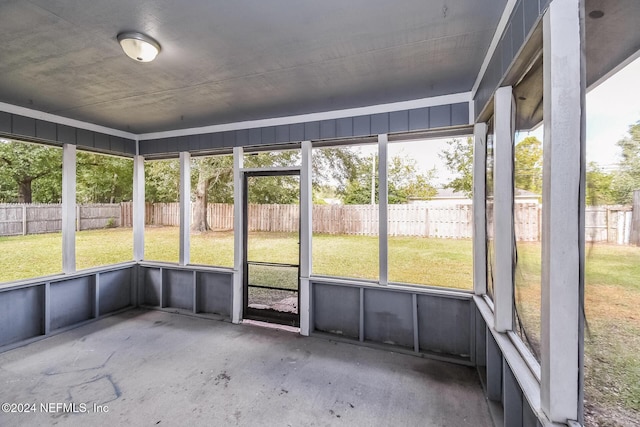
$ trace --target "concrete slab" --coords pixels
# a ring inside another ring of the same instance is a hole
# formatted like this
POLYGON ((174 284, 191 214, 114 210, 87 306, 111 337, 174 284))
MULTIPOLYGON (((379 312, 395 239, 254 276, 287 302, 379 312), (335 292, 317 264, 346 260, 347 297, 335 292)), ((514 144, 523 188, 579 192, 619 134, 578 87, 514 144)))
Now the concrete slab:
POLYGON ((262 328, 252 325, 238 325, 158 311, 135 310, 110 317, 0 355, 0 403, 16 404, 0 411, 0 426, 42 425, 162 425, 323 426, 334 425, 357 426, 389 425, 414 426, 491 426, 490 416, 477 373, 471 368, 314 337, 306 338, 286 331, 262 328), (6 409, 19 411, 24 413, 7 413, 6 409))

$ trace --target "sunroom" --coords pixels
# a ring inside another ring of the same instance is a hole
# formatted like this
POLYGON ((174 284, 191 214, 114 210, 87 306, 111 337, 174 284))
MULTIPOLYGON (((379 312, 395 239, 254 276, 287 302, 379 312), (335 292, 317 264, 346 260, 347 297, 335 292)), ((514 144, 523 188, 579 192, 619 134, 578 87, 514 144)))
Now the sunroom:
MULTIPOLYGON (((636 1, 524 0, 356 2, 193 2, 33 0, 0 2, 0 133, 4 175, 18 183, 1 194, 0 249, 5 277, 0 285, 1 425, 150 423, 203 424, 503 425, 507 426, 598 425, 585 412, 585 227, 590 227, 586 207, 586 93, 638 57, 640 6, 636 1), (521 183, 520 143, 530 133, 539 132, 538 191, 521 183), (35 168, 40 150, 58 167, 20 179, 13 172, 19 163, 35 168), (445 205, 444 187, 464 201, 445 205), (45 175, 57 190, 43 191, 45 175)), ((621 209, 620 227, 628 227, 632 244, 640 232, 640 212, 621 209)), ((633 426, 633 404, 620 424, 633 426)), ((629 259, 638 259, 638 249, 628 245, 629 259)))

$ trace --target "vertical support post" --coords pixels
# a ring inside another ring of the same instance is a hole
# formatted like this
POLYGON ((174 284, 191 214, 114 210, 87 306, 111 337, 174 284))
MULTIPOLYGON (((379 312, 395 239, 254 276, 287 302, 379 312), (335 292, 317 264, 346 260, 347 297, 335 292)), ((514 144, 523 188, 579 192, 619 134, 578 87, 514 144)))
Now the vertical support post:
POLYGON ((80 206, 78 205, 76 205, 76 231, 81 231, 81 215, 80 206))
POLYGON ((75 246, 76 218, 76 146, 71 144, 63 144, 62 190, 62 249, 63 273, 72 273, 76 271, 75 246))
POLYGON ((486 270, 486 187, 486 147, 487 127, 487 123, 476 123, 474 127, 473 179, 473 257, 474 261, 473 268, 474 275, 473 279, 474 287, 474 293, 477 295, 483 295, 487 293, 486 270))
POLYGON ((541 340, 541 400, 542 410, 552 422, 564 423, 582 418, 582 363, 583 337, 580 307, 583 296, 584 266, 585 102, 584 0, 556 0, 551 2, 543 20, 544 143, 543 156, 542 259, 541 340))
POLYGON ((378 208, 379 212, 379 281, 380 285, 388 285, 388 178, 387 174, 388 166, 387 160, 388 156, 388 134, 380 134, 378 137, 378 166, 379 196, 379 204, 378 208))
POLYGON ((234 192, 234 269, 233 280, 232 303, 232 322, 237 324, 242 320, 243 300, 243 208, 243 189, 242 174, 244 151, 242 147, 234 147, 233 152, 234 192))
POLYGON ((136 262, 141 262, 144 258, 144 244, 145 212, 145 184, 144 157, 139 155, 134 156, 133 181, 133 196, 132 223, 133 227, 134 251, 133 257, 136 262))
POLYGON ((300 209, 301 213, 300 220, 300 304, 299 310, 300 316, 300 333, 304 336, 308 336, 311 328, 310 316, 311 312, 311 300, 310 277, 312 270, 312 200, 312 145, 310 141, 303 141, 301 145, 302 164, 301 169, 300 184, 301 188, 300 193, 300 209))
POLYGON ((190 240, 191 208, 191 201, 190 197, 191 191, 191 156, 189 152, 179 152, 180 176, 179 198, 180 210, 180 237, 179 260, 179 265, 188 265, 190 261, 190 240))
POLYGON ((513 329, 513 190, 513 146, 512 109, 512 87, 500 87, 495 94, 495 134, 494 157, 495 161, 494 178, 494 221, 497 225, 494 229, 495 265, 494 299, 495 309, 495 329, 499 332, 505 332, 513 329))

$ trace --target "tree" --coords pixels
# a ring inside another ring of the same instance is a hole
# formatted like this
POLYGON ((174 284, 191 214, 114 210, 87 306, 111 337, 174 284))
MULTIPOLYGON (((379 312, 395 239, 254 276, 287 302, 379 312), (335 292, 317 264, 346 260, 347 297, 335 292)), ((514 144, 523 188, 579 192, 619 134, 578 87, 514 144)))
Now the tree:
POLYGON ((62 150, 38 144, 34 144, 5 140, 0 140, 0 199, 5 202, 30 203, 34 202, 47 203, 59 203, 61 199, 62 155, 62 150))
MULTIPOLYGON (((401 204, 406 203, 412 198, 428 199, 436 194, 436 188, 430 183, 434 180, 435 170, 431 170, 424 174, 418 173, 416 161, 406 156, 394 156, 389 163, 388 172, 388 204, 401 204)), ((352 178, 348 180, 342 195, 344 204, 371 204, 371 197, 372 169, 377 171, 377 156, 367 156, 358 163, 356 172, 352 178)), ((377 173, 374 182, 374 192, 375 202, 378 203, 379 181, 377 173)))
MULTIPOLYGON (((514 184, 516 188, 542 194, 542 144, 536 137, 527 137, 514 146, 514 184)), ((454 174, 454 179, 444 186, 463 193, 471 199, 473 192, 473 139, 469 137, 464 140, 456 139, 447 142, 449 147, 443 150, 439 157, 445 161, 446 168, 454 174)), ((487 165, 490 169, 492 165, 487 165)))
POLYGON ((233 156, 220 156, 197 158, 192 160, 192 178, 195 182, 195 186, 193 191, 194 203, 193 219, 192 221, 191 230, 202 232, 210 229, 207 219, 207 206, 209 202, 226 203, 231 203, 233 200, 233 156))
POLYGON ((595 162, 590 162, 587 167, 586 178, 586 204, 589 206, 615 204, 615 196, 612 188, 612 184, 614 176, 613 174, 602 171, 595 162))
POLYGON ((627 204, 632 203, 633 191, 640 189, 640 120, 629 127, 628 135, 616 143, 622 150, 619 166, 619 170, 614 174, 613 183, 613 191, 616 202, 620 204, 627 204))
POLYGON ((530 191, 538 194, 542 194, 542 172, 543 152, 542 143, 535 137, 532 136, 525 138, 515 145, 514 154, 514 172, 515 188, 530 191))
POLYGON ((154 203, 164 203, 177 202, 179 199, 179 162, 176 158, 171 160, 158 160, 145 162, 145 198, 147 202, 154 203))
POLYGON ((445 188, 450 188, 455 191, 464 193, 467 197, 471 198, 473 193, 473 139, 469 137, 463 140, 459 139, 447 140, 448 147, 441 152, 439 156, 445 163, 448 170, 453 173, 454 177, 450 182, 445 185, 445 188))
POLYGON ((133 163, 131 159, 122 158, 85 152, 77 152, 77 167, 76 180, 77 184, 76 197, 78 203, 118 203, 132 200, 133 182, 133 163))

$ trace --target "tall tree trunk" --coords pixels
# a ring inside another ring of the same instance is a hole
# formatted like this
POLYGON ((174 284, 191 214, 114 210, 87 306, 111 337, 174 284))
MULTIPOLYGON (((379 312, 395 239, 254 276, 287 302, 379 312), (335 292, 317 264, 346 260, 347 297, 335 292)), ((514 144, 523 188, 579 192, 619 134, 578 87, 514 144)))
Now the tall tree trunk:
POLYGON ((32 182, 29 178, 29 180, 24 180, 19 182, 18 203, 32 203, 32 182))
POLYGON ((207 190, 209 186, 210 179, 203 177, 201 172, 199 177, 195 192, 195 200, 191 230, 194 231, 201 232, 208 231, 210 228, 207 219, 207 190))

